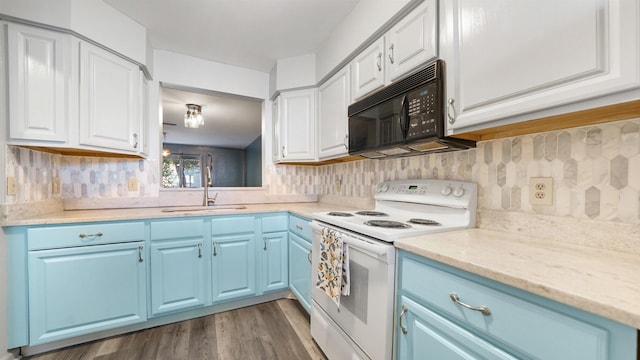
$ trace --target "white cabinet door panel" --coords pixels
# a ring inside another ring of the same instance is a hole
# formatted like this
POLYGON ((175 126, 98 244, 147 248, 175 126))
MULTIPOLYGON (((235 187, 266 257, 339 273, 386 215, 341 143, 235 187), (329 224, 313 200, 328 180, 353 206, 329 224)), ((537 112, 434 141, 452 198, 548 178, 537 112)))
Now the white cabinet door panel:
POLYGON ((355 57, 351 64, 353 100, 356 100, 369 93, 385 85, 384 69, 385 63, 384 58, 384 36, 379 39, 361 53, 355 57))
POLYGON ((386 73, 387 81, 393 81, 403 76, 420 65, 429 61, 435 60, 438 55, 437 36, 438 32, 437 27, 437 4, 435 0, 427 0, 398 23, 385 35, 387 55, 386 58, 386 73))
POLYGON ((446 3, 443 14, 445 33, 442 55, 447 63, 448 98, 454 101, 448 112, 453 119, 448 129, 453 130, 607 95, 640 86, 639 6, 637 1, 631 0, 616 1, 608 0, 558 2, 553 0, 516 2, 505 0, 494 1, 458 0, 446 3))
POLYGON ((10 138, 14 139, 58 142, 63 143, 67 141, 67 124, 69 113, 69 95, 68 84, 70 80, 70 36, 56 32, 12 23, 7 25, 8 45, 8 62, 10 138))
POLYGON ((318 92, 318 138, 319 142, 318 149, 318 159, 323 160, 348 154, 348 123, 347 108, 350 101, 350 73, 348 65, 330 79, 319 87, 318 92))
POLYGON ((280 97, 279 110, 281 133, 280 144, 282 161, 311 161, 316 160, 315 141, 316 135, 315 131, 316 89, 311 89, 307 90, 299 90, 281 93, 280 97))
POLYGON ((80 123, 80 145, 86 145, 114 149, 133 153, 137 152, 139 145, 140 117, 140 87, 142 82, 141 73, 135 65, 92 45, 81 43, 81 52, 80 123))

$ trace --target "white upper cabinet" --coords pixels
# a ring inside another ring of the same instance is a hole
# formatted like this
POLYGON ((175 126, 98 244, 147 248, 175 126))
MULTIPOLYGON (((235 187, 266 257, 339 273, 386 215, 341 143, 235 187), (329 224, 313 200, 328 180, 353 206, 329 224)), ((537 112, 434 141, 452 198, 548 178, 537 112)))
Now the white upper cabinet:
POLYGON ((70 62, 71 52, 70 35, 63 34, 56 32, 12 23, 4 24, 7 32, 8 47, 9 117, 10 121, 9 140, 42 141, 64 143, 68 141, 68 121, 70 113, 69 83, 71 82, 71 69, 70 62))
POLYGON ((141 98, 142 74, 137 66, 107 51, 90 44, 82 42, 80 48, 80 145, 117 150, 134 154, 139 152, 141 147, 141 98))
POLYGON ((299 90, 282 92, 279 97, 278 113, 280 125, 279 126, 280 133, 279 140, 279 161, 285 162, 296 161, 317 161, 315 140, 316 138, 316 89, 299 90))
POLYGON ((438 55, 437 32, 437 0, 427 0, 419 6, 394 26, 385 34, 386 60, 386 67, 385 71, 387 81, 394 81, 416 68, 420 65, 432 60, 435 60, 438 55))
POLYGON ((426 0, 395 25, 374 43, 355 57, 351 62, 352 82, 352 99, 356 100, 371 92, 400 78, 416 69, 421 65, 436 59, 438 55, 438 40, 437 0, 426 0))
POLYGON ((353 59, 351 63, 352 83, 352 94, 354 100, 359 98, 385 85, 385 79, 384 38, 383 36, 353 59))
POLYGON ((324 160, 341 156, 348 154, 348 121, 347 108, 350 102, 350 74, 349 67, 346 66, 318 88, 318 156, 319 160, 324 160))
POLYGON ((532 119, 582 109, 570 108, 580 101, 586 109, 588 100, 596 98, 603 105, 624 101, 623 98, 605 100, 601 97, 640 87, 640 59, 639 2, 634 0, 553 1, 465 0, 441 1, 440 52, 446 64, 449 134, 532 119))

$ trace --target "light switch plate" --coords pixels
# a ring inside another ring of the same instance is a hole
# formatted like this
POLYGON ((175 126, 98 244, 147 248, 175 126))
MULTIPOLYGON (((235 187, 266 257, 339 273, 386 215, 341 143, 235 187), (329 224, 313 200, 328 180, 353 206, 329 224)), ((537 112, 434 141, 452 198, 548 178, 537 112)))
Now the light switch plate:
POLYGON ((8 177, 7 178, 7 195, 16 195, 17 191, 16 177, 10 176, 8 177))
POLYGON ((53 195, 57 195, 60 194, 61 190, 61 186, 60 179, 59 177, 53 177, 52 180, 52 193, 53 195))
POLYGON ((138 183, 136 178, 130 178, 128 181, 128 191, 138 191, 138 183))

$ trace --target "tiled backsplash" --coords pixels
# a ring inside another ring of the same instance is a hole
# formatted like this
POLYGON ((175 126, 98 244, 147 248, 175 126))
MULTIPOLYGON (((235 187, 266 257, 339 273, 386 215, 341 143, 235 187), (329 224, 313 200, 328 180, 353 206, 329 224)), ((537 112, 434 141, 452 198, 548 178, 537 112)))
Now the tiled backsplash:
MULTIPOLYGON (((451 179, 473 181, 479 183, 479 207, 483 209, 511 211, 640 224, 640 119, 483 142, 475 149, 463 151, 386 160, 366 160, 320 166, 289 166, 267 165, 262 183, 270 195, 302 194, 335 195, 349 197, 372 198, 376 184, 384 180, 420 178, 451 179), (553 206, 532 206, 529 201, 529 178, 542 176, 554 178, 553 206)), ((159 177, 157 164, 142 160, 60 156, 11 146, 8 156, 7 176, 16 176, 19 186, 18 196, 8 198, 14 203, 35 201, 59 197, 63 199, 135 197, 153 197, 159 194, 159 177), (58 175, 62 182, 62 195, 52 195, 51 179, 58 175), (138 178, 139 192, 127 192, 127 182, 130 177, 138 178)))

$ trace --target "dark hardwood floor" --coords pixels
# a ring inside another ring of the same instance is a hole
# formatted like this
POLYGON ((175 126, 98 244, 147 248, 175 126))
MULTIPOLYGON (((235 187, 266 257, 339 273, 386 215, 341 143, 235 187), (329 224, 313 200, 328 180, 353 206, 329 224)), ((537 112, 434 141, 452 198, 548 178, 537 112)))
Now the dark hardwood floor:
POLYGON ((79 345, 47 353, 23 358, 27 360, 108 360, 134 359, 139 360, 152 359, 227 360, 276 359, 281 360, 326 359, 310 336, 308 315, 295 300, 282 299, 275 301, 145 330, 79 345))

